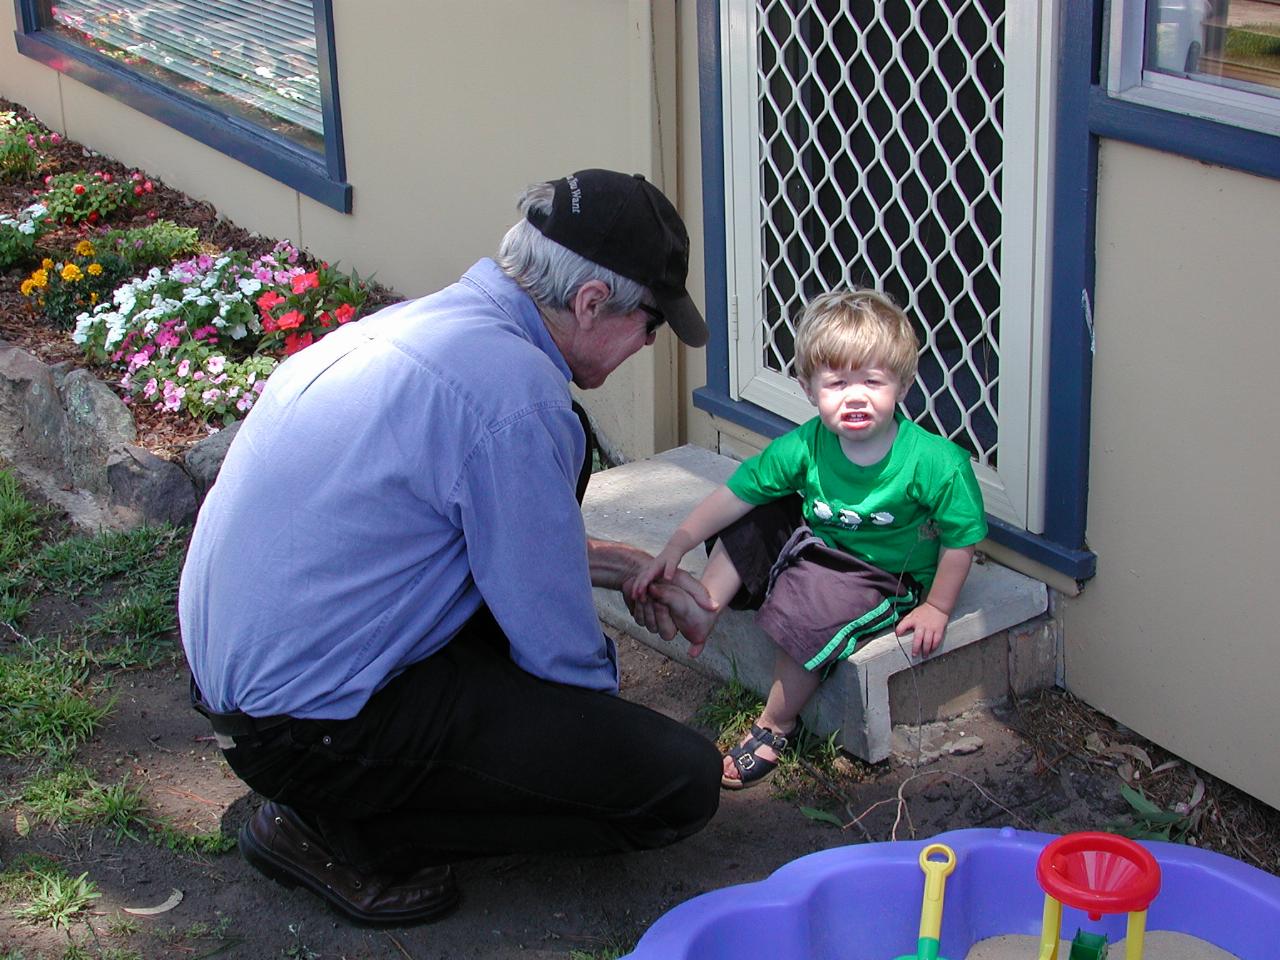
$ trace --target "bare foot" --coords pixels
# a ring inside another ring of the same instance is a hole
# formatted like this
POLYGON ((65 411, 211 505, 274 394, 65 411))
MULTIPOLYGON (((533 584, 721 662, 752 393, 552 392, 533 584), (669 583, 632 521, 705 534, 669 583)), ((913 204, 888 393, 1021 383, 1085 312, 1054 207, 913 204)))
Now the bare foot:
POLYGON ((680 632, 690 642, 689 657, 696 657, 700 654, 720 614, 720 609, 709 611, 705 609, 684 589, 673 584, 655 580, 648 588, 651 596, 666 607, 680 632))

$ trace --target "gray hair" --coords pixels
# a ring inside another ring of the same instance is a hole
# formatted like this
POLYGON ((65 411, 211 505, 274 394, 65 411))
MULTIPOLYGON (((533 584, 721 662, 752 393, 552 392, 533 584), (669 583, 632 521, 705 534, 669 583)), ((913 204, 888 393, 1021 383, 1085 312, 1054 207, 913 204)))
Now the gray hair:
POLYGON ((522 217, 504 236, 495 259, 505 274, 520 286, 541 306, 558 310, 568 309, 578 290, 588 281, 597 280, 610 287, 611 295, 602 305, 604 312, 610 314, 628 313, 637 309, 646 291, 645 287, 581 256, 543 235, 525 216, 530 209, 549 213, 554 197, 554 184, 538 183, 527 188, 519 198, 518 207, 522 217))

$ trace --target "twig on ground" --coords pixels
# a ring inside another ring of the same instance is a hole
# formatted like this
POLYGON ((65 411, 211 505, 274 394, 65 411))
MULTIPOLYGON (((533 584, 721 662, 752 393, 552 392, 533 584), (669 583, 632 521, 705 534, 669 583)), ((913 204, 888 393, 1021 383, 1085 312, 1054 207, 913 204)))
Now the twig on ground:
POLYGON ((11 632, 18 641, 29 644, 30 640, 23 634, 16 629, 13 625, 6 621, 0 621, 0 625, 2 625, 11 632))
POLYGON ((384 931, 384 934, 400 952, 405 957, 409 960, 413 960, 412 956, 405 948, 391 933, 384 931))
MULTIPOLYGON (((853 816, 850 803, 836 785, 812 763, 801 757, 798 762, 815 781, 843 804, 846 814, 851 817, 853 816)), ((874 838, 870 832, 855 819, 845 826, 856 826, 868 842, 874 842, 874 838)))
POLYGON ((916 773, 904 779, 897 789, 894 797, 876 801, 841 828, 846 829, 857 824, 866 833, 859 823, 874 810, 888 803, 896 803, 897 809, 890 835, 890 840, 898 840, 897 831, 905 816, 909 830, 914 838, 915 831, 905 792, 907 785, 920 778, 934 776, 955 778, 967 782, 989 803, 995 806, 1012 818, 1021 827, 1028 830, 1032 827, 1024 819, 992 796, 981 784, 969 777, 952 771, 936 770, 922 773, 916 773))

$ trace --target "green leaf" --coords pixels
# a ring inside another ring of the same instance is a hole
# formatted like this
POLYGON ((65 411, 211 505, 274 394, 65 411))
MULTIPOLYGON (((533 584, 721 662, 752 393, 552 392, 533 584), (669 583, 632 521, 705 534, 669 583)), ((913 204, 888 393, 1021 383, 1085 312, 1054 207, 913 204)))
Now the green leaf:
POLYGON ((816 808, 802 806, 799 811, 806 817, 812 820, 831 824, 842 829, 845 825, 844 821, 833 814, 827 811, 816 808))
POLYGON ((1136 790, 1126 785, 1122 785, 1121 792, 1123 797, 1135 811, 1144 816, 1158 815, 1164 812, 1160 807, 1150 800, 1140 790, 1136 790))

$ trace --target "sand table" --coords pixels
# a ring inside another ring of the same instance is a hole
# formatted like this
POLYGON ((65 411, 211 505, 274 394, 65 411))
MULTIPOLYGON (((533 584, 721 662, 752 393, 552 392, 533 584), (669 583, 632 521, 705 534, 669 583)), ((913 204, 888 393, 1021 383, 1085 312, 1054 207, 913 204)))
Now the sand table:
MULTIPOLYGON (((1238 960, 1234 955, 1201 939, 1177 932, 1156 930, 1145 933, 1143 954, 1144 960, 1238 960)), ((973 944, 964 960, 1035 960, 1038 954, 1039 937, 1030 935, 1004 935, 983 940, 973 944)), ((1124 960, 1124 939, 1108 945, 1108 960, 1124 960)), ((1059 960, 1068 960, 1070 953, 1070 941, 1062 940, 1058 954, 1059 960)))

